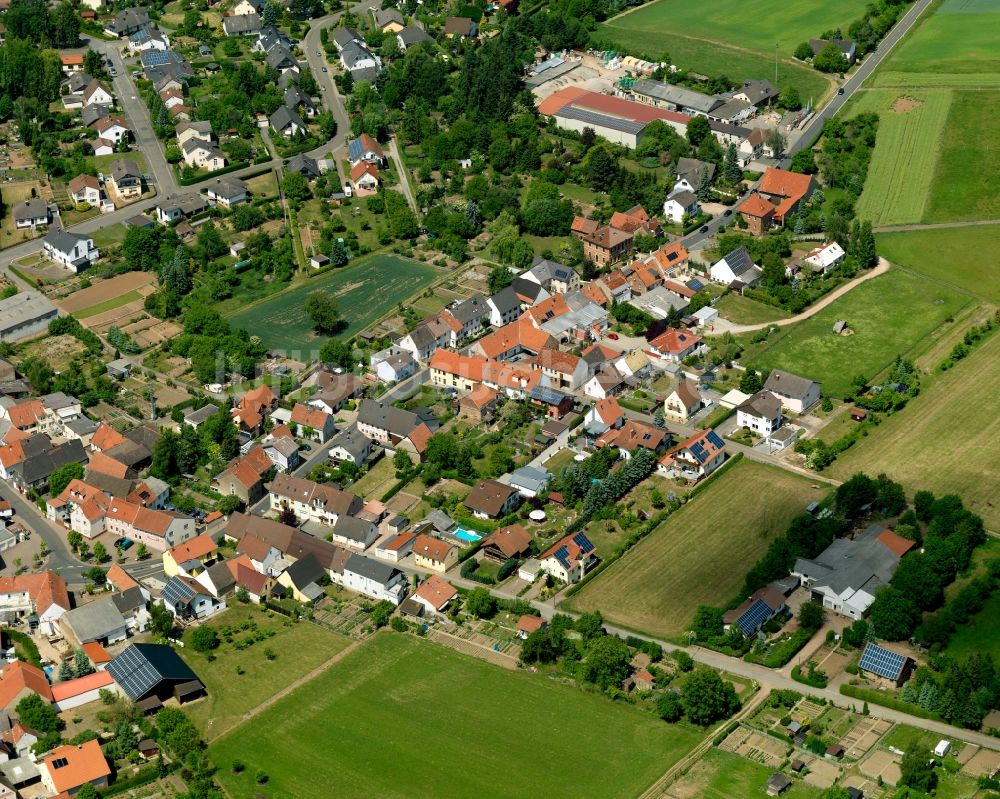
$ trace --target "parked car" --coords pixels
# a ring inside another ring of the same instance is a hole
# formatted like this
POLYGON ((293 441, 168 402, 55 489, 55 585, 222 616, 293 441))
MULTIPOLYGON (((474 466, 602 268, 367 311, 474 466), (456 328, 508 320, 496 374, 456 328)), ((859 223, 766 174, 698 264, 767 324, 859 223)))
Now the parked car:
POLYGON ((610 332, 607 337, 611 340, 618 340, 619 338, 618 334, 614 332, 610 332))
POLYGON ((727 217, 731 216, 732 212, 732 209, 728 209, 724 212, 724 216, 727 217))
POLYGON ((700 232, 703 233, 707 233, 709 229, 707 225, 700 227, 700 232))

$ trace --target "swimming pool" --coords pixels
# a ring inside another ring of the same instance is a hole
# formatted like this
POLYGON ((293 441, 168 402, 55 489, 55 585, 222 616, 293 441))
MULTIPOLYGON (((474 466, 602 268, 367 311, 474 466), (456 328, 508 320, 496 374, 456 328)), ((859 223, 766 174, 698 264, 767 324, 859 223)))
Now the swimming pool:
POLYGON ((473 542, 481 540, 482 536, 472 531, 459 527, 452 532, 454 536, 464 541, 473 542))

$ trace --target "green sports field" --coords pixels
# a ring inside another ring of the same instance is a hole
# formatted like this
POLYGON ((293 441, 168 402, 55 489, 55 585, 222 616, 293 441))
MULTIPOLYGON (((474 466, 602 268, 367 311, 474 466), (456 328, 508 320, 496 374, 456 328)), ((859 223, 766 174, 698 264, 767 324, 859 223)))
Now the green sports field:
POLYGON ((327 796, 426 799, 523 797, 621 797, 638 795, 698 742, 704 733, 690 727, 666 724, 651 714, 537 675, 507 671, 418 638, 383 632, 359 647, 330 669, 210 746, 209 753, 219 769, 217 777, 232 798, 265 795, 271 799, 302 799, 327 796), (235 758, 246 764, 245 772, 235 776, 229 768, 235 758), (253 784, 258 768, 270 776, 265 787, 253 784))
POLYGON ((821 73, 790 59, 798 43, 818 36, 826 29, 846 25, 864 11, 866 0, 849 0, 836 4, 810 0, 784 5, 777 12, 773 4, 758 0, 741 3, 736 0, 722 0, 708 5, 676 0, 656 0, 631 11, 626 12, 602 24, 597 33, 598 40, 610 42, 626 52, 659 60, 668 52, 672 62, 680 68, 712 75, 724 74, 735 81, 750 78, 775 80, 775 45, 779 59, 778 88, 794 85, 804 100, 811 98, 818 102, 831 84, 821 73))
POLYGON ((891 262, 960 288, 1000 306, 1000 258, 989 254, 1000 253, 1000 224, 962 227, 929 229, 879 234, 877 238, 878 251, 891 262))
POLYGON ((762 345, 749 344, 742 359, 747 365, 763 371, 779 368, 822 382, 824 394, 841 397, 850 391, 853 378, 859 373, 871 378, 893 362, 897 354, 907 354, 961 308, 971 301, 970 297, 951 288, 930 282, 924 278, 902 270, 893 270, 858 286, 812 317, 774 332, 762 345), (834 335, 832 329, 837 320, 846 320, 853 334, 848 336, 834 335))
POLYGON ((378 255, 313 279, 231 315, 229 322, 259 336, 268 347, 303 353, 318 349, 324 339, 313 332, 303 306, 306 296, 315 289, 330 293, 336 297, 341 316, 350 323, 342 335, 349 336, 360 331, 433 282, 437 274, 433 266, 395 256, 378 255))
POLYGON ((1000 419, 996 412, 996 397, 1000 391, 1000 333, 995 333, 949 371, 933 377, 917 397, 909 402, 905 410, 888 418, 836 460, 829 471, 841 480, 861 469, 871 474, 886 473, 903 484, 909 492, 928 488, 937 494, 952 493, 959 495, 970 509, 982 516, 989 530, 1000 529, 1000 505, 997 501, 996 487, 1000 482, 1000 419))
POLYGON ((789 522, 812 501, 822 499, 823 491, 812 488, 810 479, 755 461, 743 460, 724 471, 674 515, 565 603, 578 612, 600 610, 605 618, 629 628, 667 637, 679 636, 688 628, 699 604, 726 604, 741 588, 746 572, 765 551, 773 538, 784 533, 789 522))

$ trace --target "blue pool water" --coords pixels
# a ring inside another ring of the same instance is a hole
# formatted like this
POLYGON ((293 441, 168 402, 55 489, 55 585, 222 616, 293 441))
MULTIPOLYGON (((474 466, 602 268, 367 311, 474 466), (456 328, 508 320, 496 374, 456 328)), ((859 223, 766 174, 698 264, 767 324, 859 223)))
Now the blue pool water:
POLYGON ((452 533, 455 537, 468 542, 475 542, 481 540, 482 536, 474 532, 459 527, 452 533))

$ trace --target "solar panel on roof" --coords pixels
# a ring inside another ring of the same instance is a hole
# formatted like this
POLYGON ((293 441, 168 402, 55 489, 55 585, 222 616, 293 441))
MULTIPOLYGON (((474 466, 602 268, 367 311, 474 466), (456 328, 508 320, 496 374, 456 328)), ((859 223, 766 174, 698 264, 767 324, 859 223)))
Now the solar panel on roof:
POLYGON ((582 531, 573 535, 573 542, 584 551, 590 551, 594 549, 593 545, 582 531))
POLYGON ((738 628, 747 636, 754 634, 772 615, 772 611, 768 605, 761 599, 757 599, 750 606, 735 622, 738 628))
POLYGON ((133 699, 140 699, 160 681, 161 676, 133 644, 107 666, 107 670, 129 697, 133 699))
POLYGON ((724 443, 721 438, 714 430, 710 430, 706 435, 706 439, 716 447, 720 448, 724 447, 724 443))
POLYGON ((895 680, 899 675, 906 660, 905 656, 884 648, 873 643, 868 643, 859 662, 859 670, 870 672, 882 677, 895 680))

